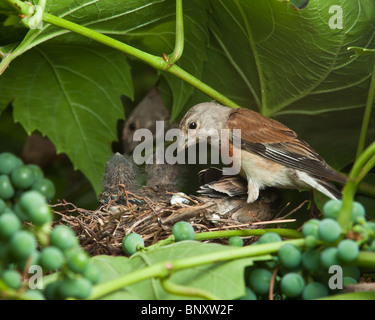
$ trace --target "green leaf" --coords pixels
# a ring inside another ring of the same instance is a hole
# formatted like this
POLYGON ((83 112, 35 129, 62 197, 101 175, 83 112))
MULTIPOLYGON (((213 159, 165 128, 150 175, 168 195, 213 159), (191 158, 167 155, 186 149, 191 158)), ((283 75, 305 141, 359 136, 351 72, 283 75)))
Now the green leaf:
MULTIPOLYGON (((269 255, 265 256, 245 259, 241 259, 225 262, 212 262, 212 264, 186 269, 173 273, 169 280, 174 283, 185 286, 202 289, 211 293, 217 296, 221 299, 233 299, 238 297, 244 295, 245 286, 244 279, 244 268, 252 264, 254 260, 265 259, 269 259, 269 255)), ((134 255, 129 259, 121 257, 99 256, 92 259, 93 263, 99 267, 103 276, 102 282, 120 277, 134 271, 142 272, 142 268, 164 262, 176 261, 179 259, 201 255, 213 252, 234 250, 227 246, 209 243, 202 243, 194 241, 184 241, 152 250, 139 253, 134 255)), ((165 292, 158 279, 150 278, 136 283, 103 298, 106 299, 174 299, 191 299, 191 297, 175 295, 165 292)))
MULTIPOLYGON (((109 48, 93 47, 50 45, 44 45, 32 50, 15 60, 0 78, 0 96, 13 97, 14 119, 22 124, 28 134, 36 130, 49 137, 56 147, 58 152, 65 152, 77 168, 83 172, 93 185, 97 194, 101 188, 101 181, 105 163, 111 153, 111 142, 117 139, 116 130, 116 123, 118 119, 123 118, 123 110, 120 99, 121 93, 133 97, 133 90, 129 66, 122 54, 109 48)), ((0 110, 11 101, 1 100, 0 110)))
POLYGON ((374 300, 375 298, 375 292, 373 291, 367 291, 365 292, 355 292, 340 294, 335 295, 322 298, 318 299, 321 300, 374 300))
MULTIPOLYGON (((358 103, 353 106, 353 99, 347 102, 347 96, 341 97, 338 93, 359 85, 359 93, 363 94, 363 87, 367 86, 371 71, 371 63, 375 59, 350 59, 350 53, 346 50, 348 46, 361 44, 369 46, 369 42, 374 43, 375 4, 371 1, 354 2, 330 0, 313 0, 305 10, 297 11, 280 1, 264 1, 252 2, 240 1, 218 1, 214 7, 212 22, 214 33, 227 57, 228 62, 238 71, 238 78, 246 80, 253 100, 257 102, 260 111, 264 114, 270 116, 276 113, 312 113, 325 112, 336 107, 325 104, 317 105, 316 95, 336 94, 337 105, 341 103, 341 109, 346 108, 358 107, 358 103), (334 14, 329 12, 331 5, 339 5, 343 13, 343 29, 331 29, 329 23, 334 14)), ((357 92, 352 89, 351 94, 357 92)))

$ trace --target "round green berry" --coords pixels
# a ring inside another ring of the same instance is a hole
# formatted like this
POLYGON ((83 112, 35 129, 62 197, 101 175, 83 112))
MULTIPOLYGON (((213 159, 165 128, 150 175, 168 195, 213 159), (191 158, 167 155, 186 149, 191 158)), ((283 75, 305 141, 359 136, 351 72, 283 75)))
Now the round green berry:
POLYGON ((23 210, 27 211, 28 212, 33 209, 33 207, 42 205, 46 204, 46 202, 43 196, 43 195, 36 191, 31 190, 23 193, 22 194, 20 198, 19 202, 23 210))
POLYGON ((194 239, 195 233, 194 229, 191 225, 191 224, 185 221, 180 221, 176 223, 175 223, 172 228, 172 233, 175 239, 175 241, 192 240, 194 239))
POLYGON ((333 242, 337 240, 340 237, 341 233, 341 228, 340 226, 335 220, 326 218, 320 221, 318 228, 318 234, 320 239, 326 242, 333 242))
POLYGON ((345 277, 344 275, 343 280, 343 285, 344 287, 349 285, 358 284, 358 281, 355 279, 351 277, 345 277))
POLYGON ((318 234, 318 228, 320 221, 316 219, 310 219, 303 225, 302 229, 302 233, 304 237, 306 237, 310 235, 315 236, 319 235, 318 234))
POLYGON ((14 204, 13 209, 14 213, 23 221, 29 221, 30 219, 28 214, 22 207, 19 202, 18 202, 14 204))
POLYGON ((288 273, 282 277, 280 285, 281 287, 282 293, 286 295, 287 297, 294 298, 300 295, 303 291, 305 286, 305 282, 301 275, 300 275, 296 273, 288 273))
POLYGON ((6 270, 2 272, 1 277, 6 284, 11 288, 14 289, 18 289, 20 288, 22 283, 21 279, 21 275, 15 270, 9 269, 11 270, 6 270))
POLYGON ((366 222, 368 227, 370 228, 374 235, 375 233, 375 222, 369 221, 366 222))
POLYGON ((316 247, 318 242, 317 236, 311 235, 309 235, 305 237, 305 244, 306 248, 312 249, 316 247))
POLYGON ((304 268, 309 271, 318 271, 320 267, 320 255, 318 251, 316 250, 306 250, 302 255, 302 263, 304 268))
POLYGON ((242 247, 243 245, 243 241, 241 237, 237 236, 233 236, 228 239, 228 244, 229 246, 233 246, 242 247))
POLYGON ((51 221, 53 217, 52 213, 43 196, 37 191, 32 190, 23 193, 20 198, 19 203, 24 212, 25 212, 28 219, 30 221, 35 225, 40 226, 46 223, 51 221))
POLYGON ((258 241, 259 244, 263 244, 277 242, 281 242, 282 240, 279 234, 278 234, 274 232, 267 232, 261 236, 258 241))
POLYGON ((73 248, 67 251, 66 257, 67 267, 68 265, 69 269, 76 273, 80 273, 82 274, 86 269, 89 263, 89 257, 87 253, 81 249, 77 248, 73 248))
POLYGON ((7 200, 13 197, 15 192, 8 175, 0 175, 0 198, 6 200, 7 200))
POLYGON ((328 296, 329 293, 327 287, 322 284, 318 282, 310 282, 304 289, 302 295, 303 300, 317 299, 319 298, 328 296))
POLYGON ((279 260, 282 266, 288 269, 296 268, 300 263, 301 261, 301 252, 295 245, 291 244, 285 244, 279 249, 278 254, 279 260))
POLYGON ((350 239, 345 239, 341 241, 340 242, 338 246, 338 255, 339 259, 345 262, 351 262, 357 259, 357 258, 359 254, 359 248, 358 244, 354 241, 350 239))
POLYGON ((87 279, 93 284, 95 284, 99 282, 101 275, 100 271, 96 266, 91 263, 89 263, 89 264, 83 273, 83 276, 87 279))
POLYGON ((12 212, 6 212, 1 215, 0 216, 0 238, 2 239, 6 239, 10 237, 17 231, 21 228, 21 222, 17 216, 12 212))
POLYGON ((332 200, 328 200, 323 207, 323 214, 324 218, 330 218, 336 220, 340 211, 342 206, 342 202, 341 200, 337 200, 331 199, 332 200))
POLYGON ((26 189, 30 187, 34 182, 34 174, 33 170, 29 167, 25 165, 23 165, 16 168, 12 171, 10 176, 12 183, 16 188, 21 189, 26 189))
POLYGON ((246 287, 245 291, 245 295, 239 298, 238 300, 257 300, 257 296, 256 295, 250 288, 246 287))
POLYGON ((10 238, 9 247, 10 251, 12 255, 13 256, 17 259, 24 259, 30 256, 35 249, 36 249, 36 240, 34 236, 31 232, 24 230, 19 230, 10 238))
POLYGON ((356 266, 343 266, 343 276, 346 277, 350 277, 355 279, 355 280, 359 281, 361 274, 360 269, 356 266))
POLYGON ((44 290, 44 294, 47 300, 56 300, 61 299, 61 297, 59 293, 59 288, 61 284, 62 281, 55 281, 46 285, 45 289, 44 290))
POLYGON ((338 257, 338 249, 335 247, 330 247, 323 250, 320 257, 321 263, 321 264, 324 268, 328 269, 333 265, 340 265, 340 263, 338 257))
POLYGON ((365 210, 364 206, 360 203, 356 201, 353 202, 353 203, 351 219, 353 223, 357 222, 357 219, 365 218, 366 211, 365 210))
POLYGON ((64 256, 61 250, 56 247, 52 246, 48 246, 50 247, 45 247, 41 252, 39 259, 39 262, 44 270, 45 271, 54 271, 60 269, 64 261, 64 256))
POLYGON ((31 170, 32 168, 34 179, 35 182, 43 178, 44 176, 44 174, 42 170, 38 165, 33 164, 29 164, 27 165, 31 170))
POLYGON ((41 290, 33 289, 29 289, 25 291, 24 295, 27 299, 34 300, 44 300, 46 299, 44 295, 41 290))
POLYGON ((54 227, 52 231, 50 236, 50 240, 52 245, 57 247, 63 251, 69 249, 78 245, 78 240, 75 235, 72 229, 67 226, 63 225, 59 225, 55 227, 54 227))
POLYGON ((32 208, 33 209, 29 211, 29 216, 30 220, 33 224, 37 226, 41 226, 53 220, 53 216, 50 207, 46 204, 40 206, 32 208))
POLYGON ((51 200, 55 195, 55 188, 54 183, 50 180, 46 178, 41 178, 32 185, 32 189, 35 190, 39 192, 45 196, 47 200, 51 200))
POLYGON ((251 289, 256 293, 263 296, 267 294, 269 292, 270 282, 272 277, 272 273, 268 270, 263 268, 257 268, 251 272, 248 279, 248 283, 251 289))
POLYGON ((124 237, 122 241, 122 248, 124 253, 128 255, 131 255, 137 252, 140 248, 144 248, 144 242, 143 237, 136 233, 130 233, 124 237))
POLYGON ((70 297, 78 299, 83 299, 87 298, 90 294, 92 289, 92 285, 90 281, 84 278, 79 278, 75 279, 65 279, 60 282, 57 289, 60 297, 65 299, 70 297))
POLYGON ((40 255, 40 251, 36 250, 32 251, 31 255, 26 258, 17 260, 16 267, 17 265, 18 270, 25 270, 26 266, 39 265, 40 265, 39 261, 40 255))
POLYGON ((0 174, 9 174, 15 168, 21 165, 22 165, 22 161, 19 158, 12 154, 8 152, 4 152, 0 154, 0 174))

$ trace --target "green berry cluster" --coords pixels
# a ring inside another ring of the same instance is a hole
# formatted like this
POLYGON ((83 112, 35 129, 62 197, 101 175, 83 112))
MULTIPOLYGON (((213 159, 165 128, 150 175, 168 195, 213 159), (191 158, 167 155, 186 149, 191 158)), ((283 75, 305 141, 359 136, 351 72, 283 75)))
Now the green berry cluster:
POLYGON ((0 288, 5 298, 9 294, 31 299, 64 299, 70 297, 80 299, 88 297, 91 292, 92 285, 99 281, 99 271, 90 262, 89 256, 80 246, 74 233, 68 226, 60 225, 53 228, 51 226, 53 215, 47 201, 53 198, 55 194, 55 187, 51 180, 46 178, 38 165, 24 165, 21 159, 10 153, 5 152, 0 154, 0 288), (27 280, 30 276, 29 271, 31 266, 38 266, 43 274, 60 270, 57 280, 39 289, 31 289, 27 280))
MULTIPOLYGON (((315 219, 308 220, 303 226, 302 233, 305 239, 305 244, 302 248, 286 242, 273 256, 272 260, 257 262, 246 271, 246 295, 240 299, 259 299, 268 298, 271 284, 274 298, 285 299, 315 299, 342 292, 329 287, 329 279, 332 275, 329 271, 331 266, 336 265, 342 268, 343 275, 342 282, 343 286, 358 283, 360 276, 360 269, 356 266, 355 262, 358 257, 360 250, 369 251, 375 251, 375 223, 365 220, 365 208, 358 202, 353 203, 351 227, 349 232, 344 232, 336 220, 342 207, 342 200, 330 200, 323 206, 323 216, 321 220, 315 219)), ((269 232, 261 236, 254 245, 267 243, 282 242, 281 238, 277 233, 269 232)))
POLYGON ((55 188, 52 181, 44 177, 43 172, 39 166, 32 164, 24 165, 22 160, 11 153, 4 152, 0 154, 0 198, 4 200, 8 200, 18 195, 18 193, 28 190, 35 190, 42 194, 47 200, 51 200, 55 194, 55 188))

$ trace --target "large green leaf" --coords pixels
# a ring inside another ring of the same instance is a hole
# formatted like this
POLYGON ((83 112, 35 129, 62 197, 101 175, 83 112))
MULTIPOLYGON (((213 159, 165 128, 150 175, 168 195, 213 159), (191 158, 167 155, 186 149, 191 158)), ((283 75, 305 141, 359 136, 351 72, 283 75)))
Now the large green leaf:
MULTIPOLYGON (((28 133, 37 130, 48 136, 56 146, 58 152, 64 152, 70 157, 76 168, 81 169, 95 187, 96 192, 100 191, 104 165, 111 151, 111 141, 116 140, 116 121, 124 116, 120 99, 121 93, 132 97, 133 91, 130 70, 123 55, 109 48, 72 46, 68 47, 59 45, 44 45, 31 50, 26 54, 16 59, 0 78, 0 96, 13 97, 14 119, 21 123, 28 133)), ((1 104, 10 102, 1 100, 1 104)))
POLYGON ((248 84, 248 88, 262 113, 269 116, 278 113, 315 113, 337 109, 358 107, 359 94, 363 97, 363 88, 367 88, 372 69, 373 56, 351 59, 347 47, 352 46, 375 47, 375 2, 368 0, 358 1, 312 0, 306 9, 297 11, 285 3, 275 0, 249 2, 239 0, 237 1, 216 1, 211 21, 212 30, 228 60, 232 67, 238 71, 238 78, 245 79, 248 84), (342 29, 331 29, 329 23, 335 12, 330 13, 329 8, 334 5, 341 7, 343 23, 342 29), (315 101, 325 101, 328 94, 334 95, 337 103, 331 106, 319 104, 315 101), (357 102, 348 101, 348 96, 357 92, 357 102), (348 95, 342 96, 343 91, 351 90, 348 95), (319 100, 315 97, 322 94, 323 98, 319 100))
MULTIPOLYGON (((216 262, 214 261, 210 264, 192 268, 188 268, 172 274, 169 280, 174 283, 185 286, 204 290, 222 299, 232 299, 240 297, 245 294, 244 271, 245 266, 252 265, 254 260, 265 258, 269 259, 269 256, 241 259, 225 262, 216 262)), ((128 274, 132 271, 141 271, 148 266, 163 262, 175 261, 179 259, 204 255, 211 252, 228 251, 233 250, 231 247, 209 243, 203 243, 192 241, 185 241, 148 251, 135 254, 129 259, 122 257, 98 256, 92 259, 93 263, 100 269, 102 276, 101 282, 112 280, 128 274)), ((152 278, 138 282, 123 289, 106 296, 105 299, 160 299, 164 300, 177 299, 190 299, 193 297, 175 295, 166 292, 162 287, 158 279, 152 278)))

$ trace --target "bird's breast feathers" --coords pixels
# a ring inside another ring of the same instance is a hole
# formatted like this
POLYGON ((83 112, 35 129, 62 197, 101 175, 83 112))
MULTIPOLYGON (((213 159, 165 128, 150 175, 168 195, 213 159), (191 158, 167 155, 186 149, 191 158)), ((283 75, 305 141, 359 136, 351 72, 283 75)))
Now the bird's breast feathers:
POLYGON ((269 160, 255 154, 242 150, 241 155, 241 176, 249 180, 258 185, 261 190, 266 186, 287 188, 300 187, 302 186, 296 181, 297 176, 295 172, 295 169, 289 168, 276 162, 269 160))

